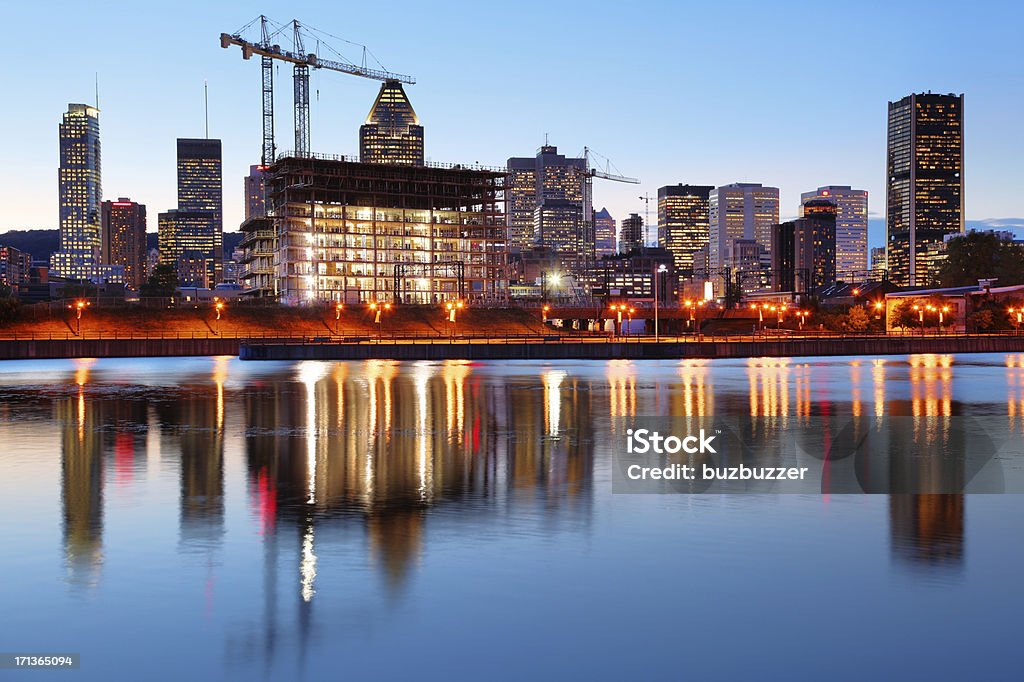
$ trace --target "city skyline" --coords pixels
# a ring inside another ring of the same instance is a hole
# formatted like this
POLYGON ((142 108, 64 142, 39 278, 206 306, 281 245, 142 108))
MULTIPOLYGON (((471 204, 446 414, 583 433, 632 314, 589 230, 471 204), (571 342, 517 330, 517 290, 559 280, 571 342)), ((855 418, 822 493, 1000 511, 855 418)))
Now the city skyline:
MULTIPOLYGON (((432 130, 426 151, 427 160, 500 165, 505 158, 533 153, 547 134, 569 156, 589 145, 610 158, 623 173, 641 177, 641 187, 597 185, 594 200, 618 217, 643 210, 637 196, 671 183, 722 185, 743 180, 781 187, 781 219, 798 216, 800 194, 828 184, 852 185, 884 197, 885 104, 913 92, 964 92, 966 96, 966 220, 1024 226, 1024 210, 1014 198, 1022 175, 1015 160, 1024 150, 1024 142, 1013 126, 1013 116, 1024 96, 1012 69, 1019 47, 998 37, 1012 21, 992 27, 935 15, 921 31, 901 34, 873 14, 843 18, 853 23, 833 41, 833 65, 858 68, 834 98, 816 98, 812 105, 797 105, 798 77, 807 68, 797 55, 769 49, 762 56, 777 73, 765 82, 749 81, 749 98, 764 109, 753 124, 742 106, 714 107, 714 116, 691 104, 672 107, 674 114, 635 133, 616 133, 637 114, 626 95, 597 110, 567 93, 537 92, 538 106, 495 107, 501 96, 467 84, 473 78, 493 79, 502 54, 485 48, 491 36, 469 37, 471 45, 423 51, 379 22, 358 20, 369 8, 349 8, 359 16, 342 20, 340 11, 321 4, 303 8, 301 19, 370 46, 390 68, 415 72, 419 83, 408 90, 425 125, 432 130), (862 47, 898 37, 916 50, 894 74, 862 47), (804 140, 831 133, 831 153, 794 159, 804 140), (957 37, 957 54, 940 51, 935 35, 957 37), (478 45, 483 54, 466 68, 458 55, 478 45), (968 40, 984 29, 985 40, 968 40)), ((182 42, 175 52, 148 49, 142 28, 128 39, 145 58, 128 65, 112 50, 97 48, 69 67, 47 56, 41 64, 47 87, 25 82, 29 95, 2 114, 9 128, 24 131, 11 143, 28 161, 17 176, 6 172, 2 190, 9 206, 2 229, 56 228, 56 192, 51 180, 58 161, 53 142, 53 120, 71 101, 93 102, 94 74, 99 71, 106 199, 129 195, 151 206, 173 206, 174 182, 167 170, 176 138, 204 134, 203 79, 210 82, 210 136, 225 139, 225 231, 238 230, 245 202, 240 187, 250 165, 260 160, 259 69, 220 50, 216 35, 239 28, 256 11, 231 2, 204 13, 202 21, 189 20, 188 3, 174 11, 149 9, 102 21, 85 13, 62 26, 92 27, 97 36, 163 18, 182 42), (164 113, 148 103, 169 94, 179 106, 164 113), (139 88, 114 88, 113 83, 135 75, 139 88)), ((745 52, 708 44, 709 37, 695 33, 689 48, 658 41, 666 36, 654 23, 640 27, 640 47, 624 61, 600 52, 581 61, 581 85, 643 95, 659 77, 658 63, 702 53, 710 65, 719 56, 734 64, 745 52)), ((312 145, 316 151, 354 155, 358 150, 358 131, 379 85, 362 79, 318 72, 313 74, 312 145)), ((759 19, 783 31, 782 19, 755 6, 737 28, 737 36, 753 36, 759 19)), ((617 9, 581 17, 596 34, 616 28, 617 9)), ((288 93, 278 93, 278 136, 288 140, 290 124, 288 93)), ((708 76, 696 75, 702 98, 735 97, 708 76)), ((870 246, 882 244, 881 202, 872 202, 870 246)), ((551 30, 570 32, 568 10, 549 10, 551 30)), ((493 30, 502 35, 528 30, 522 17, 493 30)), ((668 94, 672 103, 685 104, 689 88, 668 94)), ((19 7, 14 16, 31 22, 36 9, 19 7)), ((451 9, 425 19, 425 29, 439 24, 451 9)), ((269 7, 268 14, 286 20, 292 10, 269 7)), ((910 22, 914 7, 894 9, 895 15, 910 22)), ((718 16, 714 7, 693 10, 708 20, 718 16)), ((682 12, 658 2, 643 8, 682 12)), ((831 11, 826 8, 816 11, 819 21, 829 20, 831 11)), ((482 20, 498 10, 486 8, 482 20)))

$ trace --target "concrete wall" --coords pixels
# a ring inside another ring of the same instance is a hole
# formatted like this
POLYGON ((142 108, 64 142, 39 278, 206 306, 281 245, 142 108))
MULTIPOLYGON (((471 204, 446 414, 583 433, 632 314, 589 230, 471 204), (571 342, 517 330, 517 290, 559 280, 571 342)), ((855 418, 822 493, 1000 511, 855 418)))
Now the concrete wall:
POLYGON ((434 344, 242 344, 239 357, 248 360, 307 360, 352 359, 440 360, 453 359, 488 360, 525 359, 649 359, 779 357, 861 355, 896 355, 926 353, 1024 352, 1024 336, 962 336, 955 337, 807 339, 770 341, 714 341, 653 344, 633 342, 582 343, 434 344))
POLYGON ((0 360, 25 359, 100 357, 140 357, 237 355, 239 351, 239 338, 205 338, 193 339, 185 338, 180 339, 84 339, 50 340, 0 340, 0 360))

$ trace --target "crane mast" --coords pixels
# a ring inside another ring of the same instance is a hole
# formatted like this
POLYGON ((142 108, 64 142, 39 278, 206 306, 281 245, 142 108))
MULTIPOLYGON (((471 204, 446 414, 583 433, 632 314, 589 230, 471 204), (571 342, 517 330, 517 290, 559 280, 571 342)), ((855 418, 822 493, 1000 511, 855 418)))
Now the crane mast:
POLYGON ((261 59, 263 140, 261 158, 263 165, 269 165, 276 160, 276 151, 274 125, 273 64, 274 60, 293 64, 294 127, 295 131, 295 153, 299 156, 307 156, 311 153, 310 136, 310 94, 309 77, 310 69, 324 69, 381 81, 394 80, 407 84, 415 84, 415 79, 410 76, 341 61, 323 59, 313 52, 307 53, 304 46, 304 33, 314 30, 294 20, 290 22, 293 50, 282 49, 280 45, 274 43, 274 38, 285 30, 285 25, 272 30, 273 24, 264 14, 258 17, 260 28, 258 43, 242 38, 243 31, 255 24, 254 20, 234 34, 220 33, 221 48, 228 48, 233 45, 240 46, 243 59, 247 60, 258 54, 261 59))

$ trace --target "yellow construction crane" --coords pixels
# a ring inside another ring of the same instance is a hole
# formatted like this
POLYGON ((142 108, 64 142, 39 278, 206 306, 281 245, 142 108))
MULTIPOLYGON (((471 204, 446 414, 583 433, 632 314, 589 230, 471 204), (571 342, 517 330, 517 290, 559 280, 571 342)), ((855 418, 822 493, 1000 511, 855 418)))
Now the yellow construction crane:
POLYGON ((361 45, 364 64, 358 65, 347 60, 323 39, 321 33, 337 40, 344 40, 301 24, 296 19, 284 25, 276 25, 263 14, 233 34, 221 33, 220 38, 221 47, 241 46, 243 59, 249 60, 254 54, 261 56, 262 66, 263 147, 261 158, 263 165, 268 165, 275 160, 273 93, 273 59, 294 64, 294 100, 295 154, 305 156, 310 153, 309 94, 309 69, 325 69, 382 81, 396 81, 408 84, 416 83, 414 77, 366 67, 367 48, 361 45), (312 52, 306 52, 304 46, 307 41, 316 41, 318 48, 327 48, 343 61, 325 59, 312 52), (274 42, 280 35, 285 35, 290 27, 293 50, 286 50, 274 42), (260 36, 257 43, 243 38, 243 34, 258 22, 260 27, 260 36))

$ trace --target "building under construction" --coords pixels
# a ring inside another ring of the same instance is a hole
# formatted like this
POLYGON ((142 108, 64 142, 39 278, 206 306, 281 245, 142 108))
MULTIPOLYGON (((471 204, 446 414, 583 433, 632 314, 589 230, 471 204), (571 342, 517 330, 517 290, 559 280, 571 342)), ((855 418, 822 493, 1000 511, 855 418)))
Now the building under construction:
POLYGON ((285 304, 319 301, 361 302, 391 300, 402 303, 435 303, 457 298, 476 303, 497 304, 507 300, 507 256, 503 202, 505 171, 455 165, 407 165, 362 163, 343 157, 284 154, 266 170, 266 217, 254 217, 243 224, 244 284, 251 293, 272 296, 285 304))

